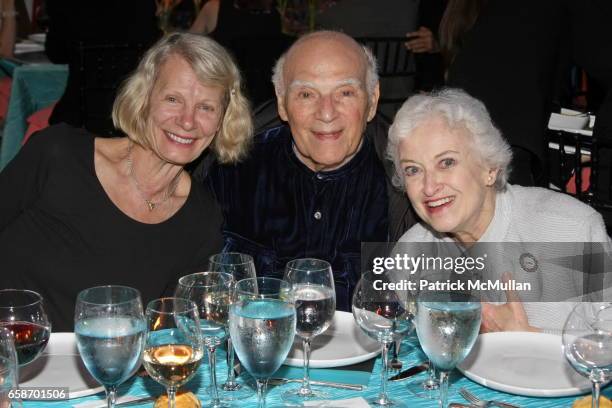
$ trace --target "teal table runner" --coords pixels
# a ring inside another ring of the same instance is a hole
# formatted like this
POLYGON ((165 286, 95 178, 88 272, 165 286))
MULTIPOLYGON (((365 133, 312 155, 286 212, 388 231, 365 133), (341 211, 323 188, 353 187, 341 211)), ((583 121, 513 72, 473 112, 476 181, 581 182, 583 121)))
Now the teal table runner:
POLYGON ((56 102, 64 92, 68 74, 67 65, 45 64, 23 65, 14 67, 12 72, 13 80, 6 119, 0 149, 0 170, 16 155, 21 146, 22 141, 27 129, 27 119, 31 114, 56 102))
MULTIPOLYGON (((466 387, 482 398, 497 399, 515 404, 525 408, 545 408, 570 407, 577 396, 561 398, 542 398, 522 397, 492 390, 475 383, 464 377, 457 371, 451 377, 451 384, 449 392, 449 402, 465 402, 458 392, 459 388, 466 387)), ((366 398, 379 394, 381 362, 380 357, 375 362, 372 373, 342 370, 341 367, 330 369, 311 369, 312 379, 367 384, 367 388, 361 392, 324 388, 332 399, 346 399, 360 396, 366 398)), ((136 377, 120 387, 120 395, 132 395, 136 396, 159 395, 164 392, 162 387, 149 378, 136 377)), ((410 407, 418 408, 437 407, 437 401, 417 398, 408 389, 408 382, 389 383, 388 392, 394 398, 402 400, 410 407)), ((209 406, 209 398, 206 391, 209 383, 207 362, 200 367, 198 374, 185 388, 194 392, 201 399, 203 407, 209 406)), ((104 395, 100 394, 66 401, 46 402, 24 401, 24 408, 35 408, 68 407, 90 401, 103 401, 104 395)), ((406 340, 402 347, 401 358, 406 368, 423 360, 423 353, 406 340)), ((282 406, 281 393, 291 387, 299 385, 294 383, 269 387, 267 401, 269 407, 282 406)), ((301 378, 301 368, 283 366, 275 376, 279 376, 301 378)), ((219 351, 217 373, 220 382, 224 381, 227 372, 223 352, 219 351)), ((251 398, 234 402, 235 407, 252 407, 256 405, 256 398, 254 394, 251 398)), ((414 377, 412 381, 421 381, 425 378, 426 372, 414 377)), ((602 394, 612 397, 612 387, 607 387, 602 394)), ((151 401, 130 407, 152 407, 151 401)))

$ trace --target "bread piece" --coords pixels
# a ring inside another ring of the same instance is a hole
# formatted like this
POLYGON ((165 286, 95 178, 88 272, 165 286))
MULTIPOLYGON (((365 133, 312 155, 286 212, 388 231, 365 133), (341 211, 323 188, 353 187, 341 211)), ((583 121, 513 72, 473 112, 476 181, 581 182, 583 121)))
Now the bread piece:
MULTIPOLYGON (((201 408, 201 403, 197 396, 190 392, 180 392, 176 394, 176 408, 201 408)), ((164 394, 157 399, 154 405, 154 408, 168 408, 168 397, 164 394)))
MULTIPOLYGON (((591 408, 592 404, 592 396, 588 394, 588 396, 578 399, 573 403, 572 408, 591 408)), ((600 408, 612 408, 612 401, 602 395, 600 398, 600 408)))

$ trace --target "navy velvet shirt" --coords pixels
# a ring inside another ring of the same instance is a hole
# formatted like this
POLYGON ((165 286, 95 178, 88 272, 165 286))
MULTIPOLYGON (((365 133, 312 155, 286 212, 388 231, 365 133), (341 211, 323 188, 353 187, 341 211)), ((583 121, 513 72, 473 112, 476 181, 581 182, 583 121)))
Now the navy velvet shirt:
POLYGON ((209 178, 224 213, 224 251, 233 251, 251 254, 254 258, 258 276, 282 277, 286 263, 293 259, 308 257, 323 259, 331 263, 334 275, 338 310, 350 310, 352 293, 361 275, 360 258, 361 241, 386 241, 388 236, 388 201, 385 171, 369 139, 365 138, 359 151, 347 164, 336 170, 324 172, 313 172, 298 159, 293 150, 291 133, 287 125, 270 129, 256 136, 253 148, 246 160, 236 165, 216 165, 211 169, 209 178))

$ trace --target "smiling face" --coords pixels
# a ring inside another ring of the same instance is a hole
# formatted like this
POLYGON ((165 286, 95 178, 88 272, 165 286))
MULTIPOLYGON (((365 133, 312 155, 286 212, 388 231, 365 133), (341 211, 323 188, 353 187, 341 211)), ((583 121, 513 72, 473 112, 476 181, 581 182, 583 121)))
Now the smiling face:
POLYGON ((295 144, 297 154, 301 161, 313 171, 332 170, 345 164, 358 151, 366 124, 375 114, 378 97, 378 86, 370 98, 366 90, 366 60, 363 52, 356 43, 342 37, 319 36, 305 40, 290 50, 285 63, 283 74, 286 89, 284 95, 278 95, 279 116, 289 123, 295 144))
POLYGON ((152 92, 150 102, 149 119, 153 135, 151 139, 154 151, 165 161, 179 165, 184 165, 193 161, 209 146, 220 126, 223 115, 223 91, 220 87, 203 85, 187 62, 179 56, 171 55, 162 66, 152 92))
POLYGON ((497 172, 495 169, 488 169, 475 155, 471 150, 471 140, 465 128, 450 129, 445 120, 435 117, 427 120, 413 130, 411 134, 400 142, 399 149, 400 164, 408 197, 417 213, 423 221, 439 232, 446 233, 462 242, 475 242, 482 236, 492 219, 495 207, 495 190, 493 186, 497 172))

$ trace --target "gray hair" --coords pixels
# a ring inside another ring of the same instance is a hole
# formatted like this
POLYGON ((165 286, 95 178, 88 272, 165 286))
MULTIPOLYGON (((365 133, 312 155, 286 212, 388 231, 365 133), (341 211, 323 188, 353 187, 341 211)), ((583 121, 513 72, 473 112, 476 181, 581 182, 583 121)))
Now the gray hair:
POLYGON ((295 47, 301 43, 314 37, 321 37, 326 36, 330 38, 339 37, 343 37, 355 43, 363 51, 366 62, 366 89, 369 99, 374 93, 376 86, 379 82, 378 69, 376 58, 369 47, 357 43, 352 37, 340 32, 328 30, 322 30, 307 34, 301 37, 278 59, 273 69, 272 81, 277 95, 282 96, 285 94, 287 84, 285 84, 283 72, 287 56, 291 51, 295 47))
POLYGON ((394 163, 395 173, 392 180, 394 185, 402 190, 405 189, 403 173, 400 166, 399 145, 403 139, 410 137, 412 131, 428 120, 435 117, 443 118, 451 129, 463 127, 468 131, 472 150, 485 165, 490 168, 499 169, 494 187, 499 191, 504 191, 510 170, 509 166, 512 158, 512 154, 510 146, 493 123, 484 104, 461 89, 446 88, 428 95, 415 95, 408 99, 398 111, 390 128, 386 156, 394 163))

